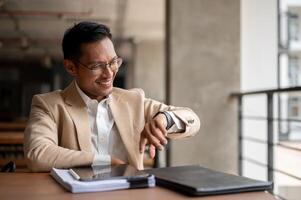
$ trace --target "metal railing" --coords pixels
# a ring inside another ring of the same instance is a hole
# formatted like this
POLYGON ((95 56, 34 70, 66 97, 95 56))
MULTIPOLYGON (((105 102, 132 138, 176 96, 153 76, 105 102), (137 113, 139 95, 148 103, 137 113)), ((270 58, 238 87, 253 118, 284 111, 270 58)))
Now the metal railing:
MULTIPOLYGON (((238 148, 238 155, 239 163, 238 161, 239 167, 238 165, 239 174, 242 175, 243 171, 242 167, 243 161, 247 161, 259 166, 267 168, 267 177, 268 181, 274 181, 274 171, 297 180, 301 181, 301 177, 296 176, 296 175, 283 170, 278 169, 274 167, 274 147, 279 147, 292 150, 294 151, 301 152, 301 149, 292 147, 279 143, 274 144, 274 131, 273 122, 278 121, 301 122, 301 120, 293 119, 284 119, 280 117, 276 118, 274 116, 274 94, 288 93, 293 92, 301 92, 301 87, 288 87, 290 88, 285 88, 266 90, 246 92, 234 93, 230 95, 238 99, 238 141, 239 139, 238 148), (267 117, 247 116, 243 116, 243 98, 252 95, 266 95, 267 103, 267 117), (267 139, 266 141, 254 138, 243 136, 243 119, 258 120, 263 120, 267 121, 267 139), (247 157, 243 157, 243 140, 250 141, 257 143, 266 144, 267 146, 267 164, 263 163, 247 157)), ((280 100, 280 98, 277 99, 280 100)))

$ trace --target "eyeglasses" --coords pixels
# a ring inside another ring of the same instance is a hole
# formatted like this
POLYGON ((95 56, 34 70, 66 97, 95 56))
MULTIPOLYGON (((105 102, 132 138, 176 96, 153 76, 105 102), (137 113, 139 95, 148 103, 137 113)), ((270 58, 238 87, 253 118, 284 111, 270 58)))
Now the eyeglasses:
POLYGON ((94 72, 98 72, 102 73, 105 69, 107 67, 108 67, 113 71, 114 71, 118 70, 122 63, 122 58, 118 57, 114 57, 110 62, 104 63, 106 62, 101 62, 89 65, 86 65, 82 63, 78 60, 73 60, 88 69, 94 72))

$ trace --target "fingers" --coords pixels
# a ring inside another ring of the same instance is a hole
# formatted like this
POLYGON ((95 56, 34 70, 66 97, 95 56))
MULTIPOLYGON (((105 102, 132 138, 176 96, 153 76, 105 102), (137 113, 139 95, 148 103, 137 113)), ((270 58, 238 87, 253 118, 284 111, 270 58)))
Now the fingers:
POLYGON ((167 139, 165 138, 166 132, 165 126, 160 119, 161 118, 156 118, 145 124, 145 126, 141 134, 139 149, 140 153, 143 153, 145 149, 145 147, 147 143, 150 144, 149 153, 150 157, 152 158, 154 157, 156 153, 155 152, 156 148, 160 150, 163 150, 163 145, 166 145, 167 143, 167 139))
POLYGON ((161 131, 161 134, 159 135, 161 135, 163 140, 163 144, 166 145, 167 144, 167 140, 165 136, 167 135, 167 131, 165 127, 165 125, 164 125, 158 121, 156 120, 155 119, 155 124, 157 128, 161 131))
POLYGON ((167 141, 164 134, 165 132, 166 131, 162 131, 161 128, 157 127, 156 124, 161 124, 155 121, 153 122, 155 123, 150 123, 150 127, 152 135, 158 140, 159 140, 160 144, 165 145, 167 144, 167 141))
POLYGON ((150 145, 149 148, 149 154, 150 158, 154 159, 153 158, 155 157, 156 153, 156 151, 154 150, 156 150, 154 145, 150 145))
POLYGON ((145 145, 147 144, 147 140, 144 136, 143 132, 142 132, 140 140, 139 149, 140 153, 143 153, 145 149, 145 145))
POLYGON ((149 143, 150 144, 154 145, 157 149, 162 150, 163 148, 163 146, 161 144, 159 139, 157 138, 159 137, 158 134, 154 128, 151 124, 147 124, 145 127, 146 132, 146 136, 149 143))
MULTIPOLYGON (((152 158, 154 158, 156 154, 156 150, 155 146, 151 144, 149 147, 149 154, 150 158, 154 159, 152 158)), ((145 148, 145 146, 147 142, 146 138, 142 138, 144 139, 140 140, 140 145, 144 147, 140 148, 140 153, 143 153, 145 148)))

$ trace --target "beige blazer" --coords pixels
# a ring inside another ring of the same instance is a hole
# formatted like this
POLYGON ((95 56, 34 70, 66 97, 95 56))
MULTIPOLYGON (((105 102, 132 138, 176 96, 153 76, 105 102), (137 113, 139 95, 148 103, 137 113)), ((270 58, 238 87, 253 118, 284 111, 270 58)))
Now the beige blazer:
MULTIPOLYGON (((91 146, 91 134, 88 122, 88 114, 86 110, 85 104, 76 89, 73 81, 66 89, 33 96, 30 117, 25 132, 24 149, 25 157, 27 161, 28 168, 34 171, 49 171, 52 167, 61 168, 68 168, 76 166, 91 165, 94 157, 91 146)), ((168 134, 168 138, 182 138, 196 134, 200 126, 200 121, 196 114, 188 108, 183 108, 168 106, 157 101, 145 98, 144 93, 141 89, 123 90, 125 89, 114 88, 112 94, 112 100, 109 105, 118 130, 127 152, 129 165, 130 164, 139 169, 143 169, 143 154, 139 152, 139 145, 140 135, 146 122, 152 118, 158 111, 168 110, 173 111, 174 114, 185 123, 186 129, 184 133, 178 133, 168 134)))

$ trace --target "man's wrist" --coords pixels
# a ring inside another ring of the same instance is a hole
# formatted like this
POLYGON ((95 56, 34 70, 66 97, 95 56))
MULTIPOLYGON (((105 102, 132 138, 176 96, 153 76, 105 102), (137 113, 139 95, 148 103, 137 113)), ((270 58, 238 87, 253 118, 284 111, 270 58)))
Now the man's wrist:
POLYGON ((166 130, 170 129, 175 123, 170 114, 166 111, 160 111, 157 113, 156 114, 153 118, 155 118, 157 115, 162 114, 165 116, 167 124, 166 126, 166 130))

